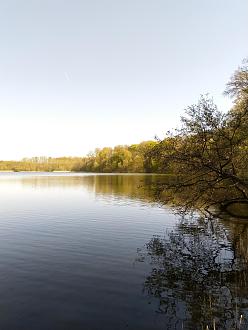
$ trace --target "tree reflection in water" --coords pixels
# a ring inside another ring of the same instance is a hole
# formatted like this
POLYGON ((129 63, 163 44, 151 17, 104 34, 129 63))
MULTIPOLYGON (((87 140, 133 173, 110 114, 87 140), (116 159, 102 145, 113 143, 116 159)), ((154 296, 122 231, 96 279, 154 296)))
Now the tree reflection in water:
POLYGON ((247 236, 248 230, 246 224, 235 224, 235 226, 226 227, 217 220, 191 217, 191 219, 183 219, 173 232, 169 233, 167 238, 153 237, 146 246, 145 252, 141 255, 144 260, 148 260, 152 266, 151 274, 145 279, 144 290, 149 296, 155 297, 158 301, 158 308, 157 312, 165 314, 166 329, 248 329, 248 289, 247 285, 248 275, 247 252, 247 236))

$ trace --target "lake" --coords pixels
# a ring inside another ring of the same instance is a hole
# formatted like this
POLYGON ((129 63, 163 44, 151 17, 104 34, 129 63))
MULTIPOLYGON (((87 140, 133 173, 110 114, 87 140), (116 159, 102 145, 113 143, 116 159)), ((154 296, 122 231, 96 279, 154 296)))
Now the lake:
POLYGON ((45 173, 0 173, 0 194, 1 198, 0 221, 0 329, 71 329, 103 330, 134 329, 248 329, 248 222, 236 220, 224 220, 205 217, 195 212, 187 216, 178 215, 174 209, 155 200, 154 184, 167 179, 163 176, 155 175, 114 174, 110 175, 101 174, 45 173))

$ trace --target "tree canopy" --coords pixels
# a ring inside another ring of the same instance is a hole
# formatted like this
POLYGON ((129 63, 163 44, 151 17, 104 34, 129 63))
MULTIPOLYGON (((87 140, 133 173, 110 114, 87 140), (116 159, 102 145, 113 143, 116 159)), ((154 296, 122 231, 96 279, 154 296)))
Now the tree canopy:
POLYGON ((157 172, 157 161, 151 159, 150 153, 151 149, 158 143, 155 141, 144 141, 138 144, 128 145, 118 145, 113 148, 105 147, 101 149, 97 148, 94 152, 89 153, 86 157, 60 157, 56 158, 48 157, 39 157, 25 158, 21 161, 0 161, 0 170, 5 171, 11 170, 12 171, 75 171, 108 173, 111 172, 132 172, 130 173, 138 172, 142 173, 147 172, 157 172))
POLYGON ((244 202, 248 203, 248 180, 247 182, 248 158, 248 70, 247 61, 244 61, 243 65, 236 71, 227 85, 225 94, 229 95, 234 98, 234 105, 231 110, 225 113, 221 113, 217 108, 212 99, 207 96, 202 96, 197 104, 190 106, 186 109, 185 114, 181 119, 181 128, 176 131, 158 144, 152 151, 154 157, 163 160, 164 166, 171 169, 178 177, 176 182, 171 185, 165 185, 161 188, 169 200, 175 201, 177 199, 187 207, 191 207, 196 205, 207 206, 218 204, 224 207, 231 203, 238 202, 244 202))

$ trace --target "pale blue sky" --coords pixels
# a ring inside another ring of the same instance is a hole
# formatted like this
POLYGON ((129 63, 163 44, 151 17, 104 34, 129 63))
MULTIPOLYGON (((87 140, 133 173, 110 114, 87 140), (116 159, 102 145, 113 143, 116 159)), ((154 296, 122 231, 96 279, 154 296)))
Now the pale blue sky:
POLYGON ((186 106, 196 102, 200 94, 209 92, 222 110, 228 109, 231 103, 222 94, 229 77, 248 53, 248 0, 67 0, 0 0, 0 140, 0 159, 19 159, 26 156, 36 156, 83 155, 97 147, 135 143, 153 138, 156 134, 162 138, 167 130, 178 125, 180 116, 186 106))

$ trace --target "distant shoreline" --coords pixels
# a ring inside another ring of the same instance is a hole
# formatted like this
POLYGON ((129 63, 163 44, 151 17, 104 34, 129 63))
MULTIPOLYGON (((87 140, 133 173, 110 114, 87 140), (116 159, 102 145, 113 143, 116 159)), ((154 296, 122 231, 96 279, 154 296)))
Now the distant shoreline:
POLYGON ((53 170, 55 171, 31 171, 27 170, 29 171, 21 170, 23 171, 6 170, 0 170, 0 173, 21 173, 25 172, 24 173, 28 172, 31 173, 29 172, 36 173, 45 173, 43 172, 48 173, 75 173, 71 171, 53 170))
POLYGON ((165 173, 155 173, 149 172, 151 173, 143 172, 99 172, 73 171, 58 171, 60 170, 54 171, 22 171, 4 170, 0 170, 0 174, 3 173, 68 173, 81 174, 79 173, 88 174, 114 175, 155 175, 166 176, 170 176, 173 174, 165 173))

